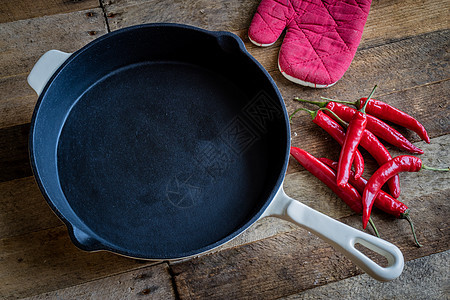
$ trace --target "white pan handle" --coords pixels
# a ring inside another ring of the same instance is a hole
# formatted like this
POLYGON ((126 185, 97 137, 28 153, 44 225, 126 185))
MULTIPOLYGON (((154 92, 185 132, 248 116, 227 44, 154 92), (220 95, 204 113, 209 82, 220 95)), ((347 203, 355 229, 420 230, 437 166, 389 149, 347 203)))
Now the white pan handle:
POLYGON ((369 275, 378 280, 383 281, 388 281, 397 278, 402 272, 404 265, 404 260, 401 251, 394 245, 377 237, 365 233, 333 219, 287 196, 281 187, 264 216, 275 216, 287 220, 308 230, 330 244, 343 254, 369 275), (388 263, 387 267, 380 266, 364 254, 354 247, 358 243, 383 256, 387 259, 388 263))
POLYGON ((54 73, 67 59, 72 53, 67 53, 56 50, 50 50, 43 55, 37 62, 34 66, 29 75, 27 79, 29 85, 35 90, 38 95, 40 95, 43 89, 51 77, 54 73))

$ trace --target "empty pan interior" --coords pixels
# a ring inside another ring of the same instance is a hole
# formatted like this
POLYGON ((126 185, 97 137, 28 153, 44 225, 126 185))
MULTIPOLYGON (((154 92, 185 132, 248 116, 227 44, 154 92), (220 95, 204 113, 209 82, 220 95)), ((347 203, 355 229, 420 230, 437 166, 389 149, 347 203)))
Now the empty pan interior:
POLYGON ((258 218, 280 185, 286 166, 289 133, 284 109, 273 83, 256 63, 244 53, 238 41, 230 34, 208 33, 180 26, 142 26, 119 32, 95 42, 75 55, 65 64, 41 97, 35 116, 32 145, 32 160, 42 188, 52 206, 67 223, 97 240, 104 248, 135 257, 150 258, 177 258, 202 252, 229 240, 247 227, 258 218))

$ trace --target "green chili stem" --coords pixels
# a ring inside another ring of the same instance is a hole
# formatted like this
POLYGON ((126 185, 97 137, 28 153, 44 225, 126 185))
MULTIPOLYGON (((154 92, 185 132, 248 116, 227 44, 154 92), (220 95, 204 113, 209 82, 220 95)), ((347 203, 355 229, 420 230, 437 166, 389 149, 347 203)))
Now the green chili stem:
MULTIPOLYGON (((358 104, 359 100, 355 102, 350 101, 340 100, 324 97, 320 97, 321 99, 326 100, 328 101, 325 103, 332 102, 347 104, 357 106, 358 106, 358 104)), ((325 102, 321 102, 319 103, 323 103, 325 102)))
POLYGON ((365 110, 367 106, 367 105, 371 99, 371 97, 372 97, 374 93, 376 88, 377 88, 377 85, 375 85, 366 101, 365 102, 364 106, 360 109, 360 113, 361 112, 365 114, 365 110))
POLYGON ((446 172, 450 171, 450 167, 446 168, 437 168, 429 167, 425 165, 422 165, 422 169, 430 170, 435 171, 442 171, 446 172))
POLYGON ((309 113, 310 113, 311 117, 314 119, 317 113, 317 112, 303 108, 299 108, 295 110, 289 117, 289 121, 291 121, 293 116, 299 111, 305 111, 309 113))
POLYGON ((348 126, 348 123, 343 120, 332 111, 330 109, 326 108, 321 108, 318 110, 326 111, 330 112, 335 119, 345 128, 349 127, 348 126))
POLYGON ((322 102, 307 100, 301 99, 297 97, 293 99, 300 102, 308 103, 316 105, 321 108, 327 107, 325 106, 329 103, 327 102, 322 102))
POLYGON ((418 247, 422 247, 422 246, 418 241, 415 231, 414 226, 410 217, 408 213, 404 213, 406 214, 403 214, 403 217, 409 222, 413 235, 415 242, 418 247))
POLYGON ((372 219, 370 218, 369 217, 369 222, 374 231, 376 235, 376 236, 380 238, 379 232, 378 231, 372 219))

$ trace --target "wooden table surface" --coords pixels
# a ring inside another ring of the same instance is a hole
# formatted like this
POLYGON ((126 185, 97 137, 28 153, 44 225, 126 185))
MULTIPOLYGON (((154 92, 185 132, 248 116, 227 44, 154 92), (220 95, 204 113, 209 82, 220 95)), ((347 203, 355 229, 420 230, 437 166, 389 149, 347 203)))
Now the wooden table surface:
MULTIPOLYGON (((27 75, 38 58, 49 49, 71 52, 110 31, 137 24, 155 22, 175 22, 189 24, 212 30, 227 30, 235 33, 242 38, 249 52, 267 69, 278 85, 290 113, 301 105, 292 100, 294 96, 314 100, 321 96, 345 99, 356 99, 369 93, 374 84, 379 85, 375 96, 409 113, 424 123, 431 138, 431 144, 423 143, 414 132, 395 127, 425 152, 421 157, 427 165, 449 166, 450 120, 448 94, 450 85, 449 48, 450 2, 445 0, 400 0, 396 1, 374 0, 357 54, 349 69, 341 80, 332 88, 317 90, 298 86, 284 79, 277 69, 277 56, 281 41, 267 48, 256 48, 247 39, 247 28, 260 0, 180 0, 174 1, 136 0, 3 0, 0 6, 0 290, 0 298, 115 299, 150 297, 156 299, 304 299, 323 298, 449 299, 449 215, 450 175, 443 173, 424 172, 401 174, 402 199, 410 208, 422 248, 415 247, 408 223, 374 211, 373 217, 383 238, 399 247, 406 259, 406 267, 400 278, 388 283, 380 283, 370 278, 330 246, 304 230, 274 218, 261 219, 240 237, 210 254, 177 262, 158 262, 135 260, 106 252, 87 253, 78 249, 70 242, 66 229, 45 202, 32 176, 27 154, 27 140, 30 120, 37 96, 26 82, 27 75)), ((361 230, 360 216, 354 214, 320 182, 291 160, 284 188, 289 195, 322 212, 361 230)), ((301 147, 317 156, 338 157, 339 146, 312 123, 308 115, 294 118, 292 126, 292 145, 301 147)), ((370 175, 375 169, 375 162, 363 151, 366 163, 366 174, 370 175)), ((391 155, 401 155, 400 151, 388 146, 391 155)))

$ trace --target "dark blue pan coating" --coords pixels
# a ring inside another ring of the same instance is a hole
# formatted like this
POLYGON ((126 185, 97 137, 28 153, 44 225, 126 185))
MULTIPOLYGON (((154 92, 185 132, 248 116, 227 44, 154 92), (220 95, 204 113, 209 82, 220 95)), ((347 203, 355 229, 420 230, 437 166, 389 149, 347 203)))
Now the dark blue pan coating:
POLYGON ((178 258, 197 254, 215 247, 235 237, 259 218, 281 185, 286 170, 289 151, 289 125, 283 101, 273 81, 265 70, 248 54, 239 38, 227 32, 211 32, 183 25, 167 24, 147 24, 128 28, 105 35, 75 53, 58 69, 42 92, 34 112, 30 137, 30 156, 35 176, 44 195, 52 208, 68 227, 71 238, 78 247, 87 250, 108 250, 133 257, 155 259, 178 258))

